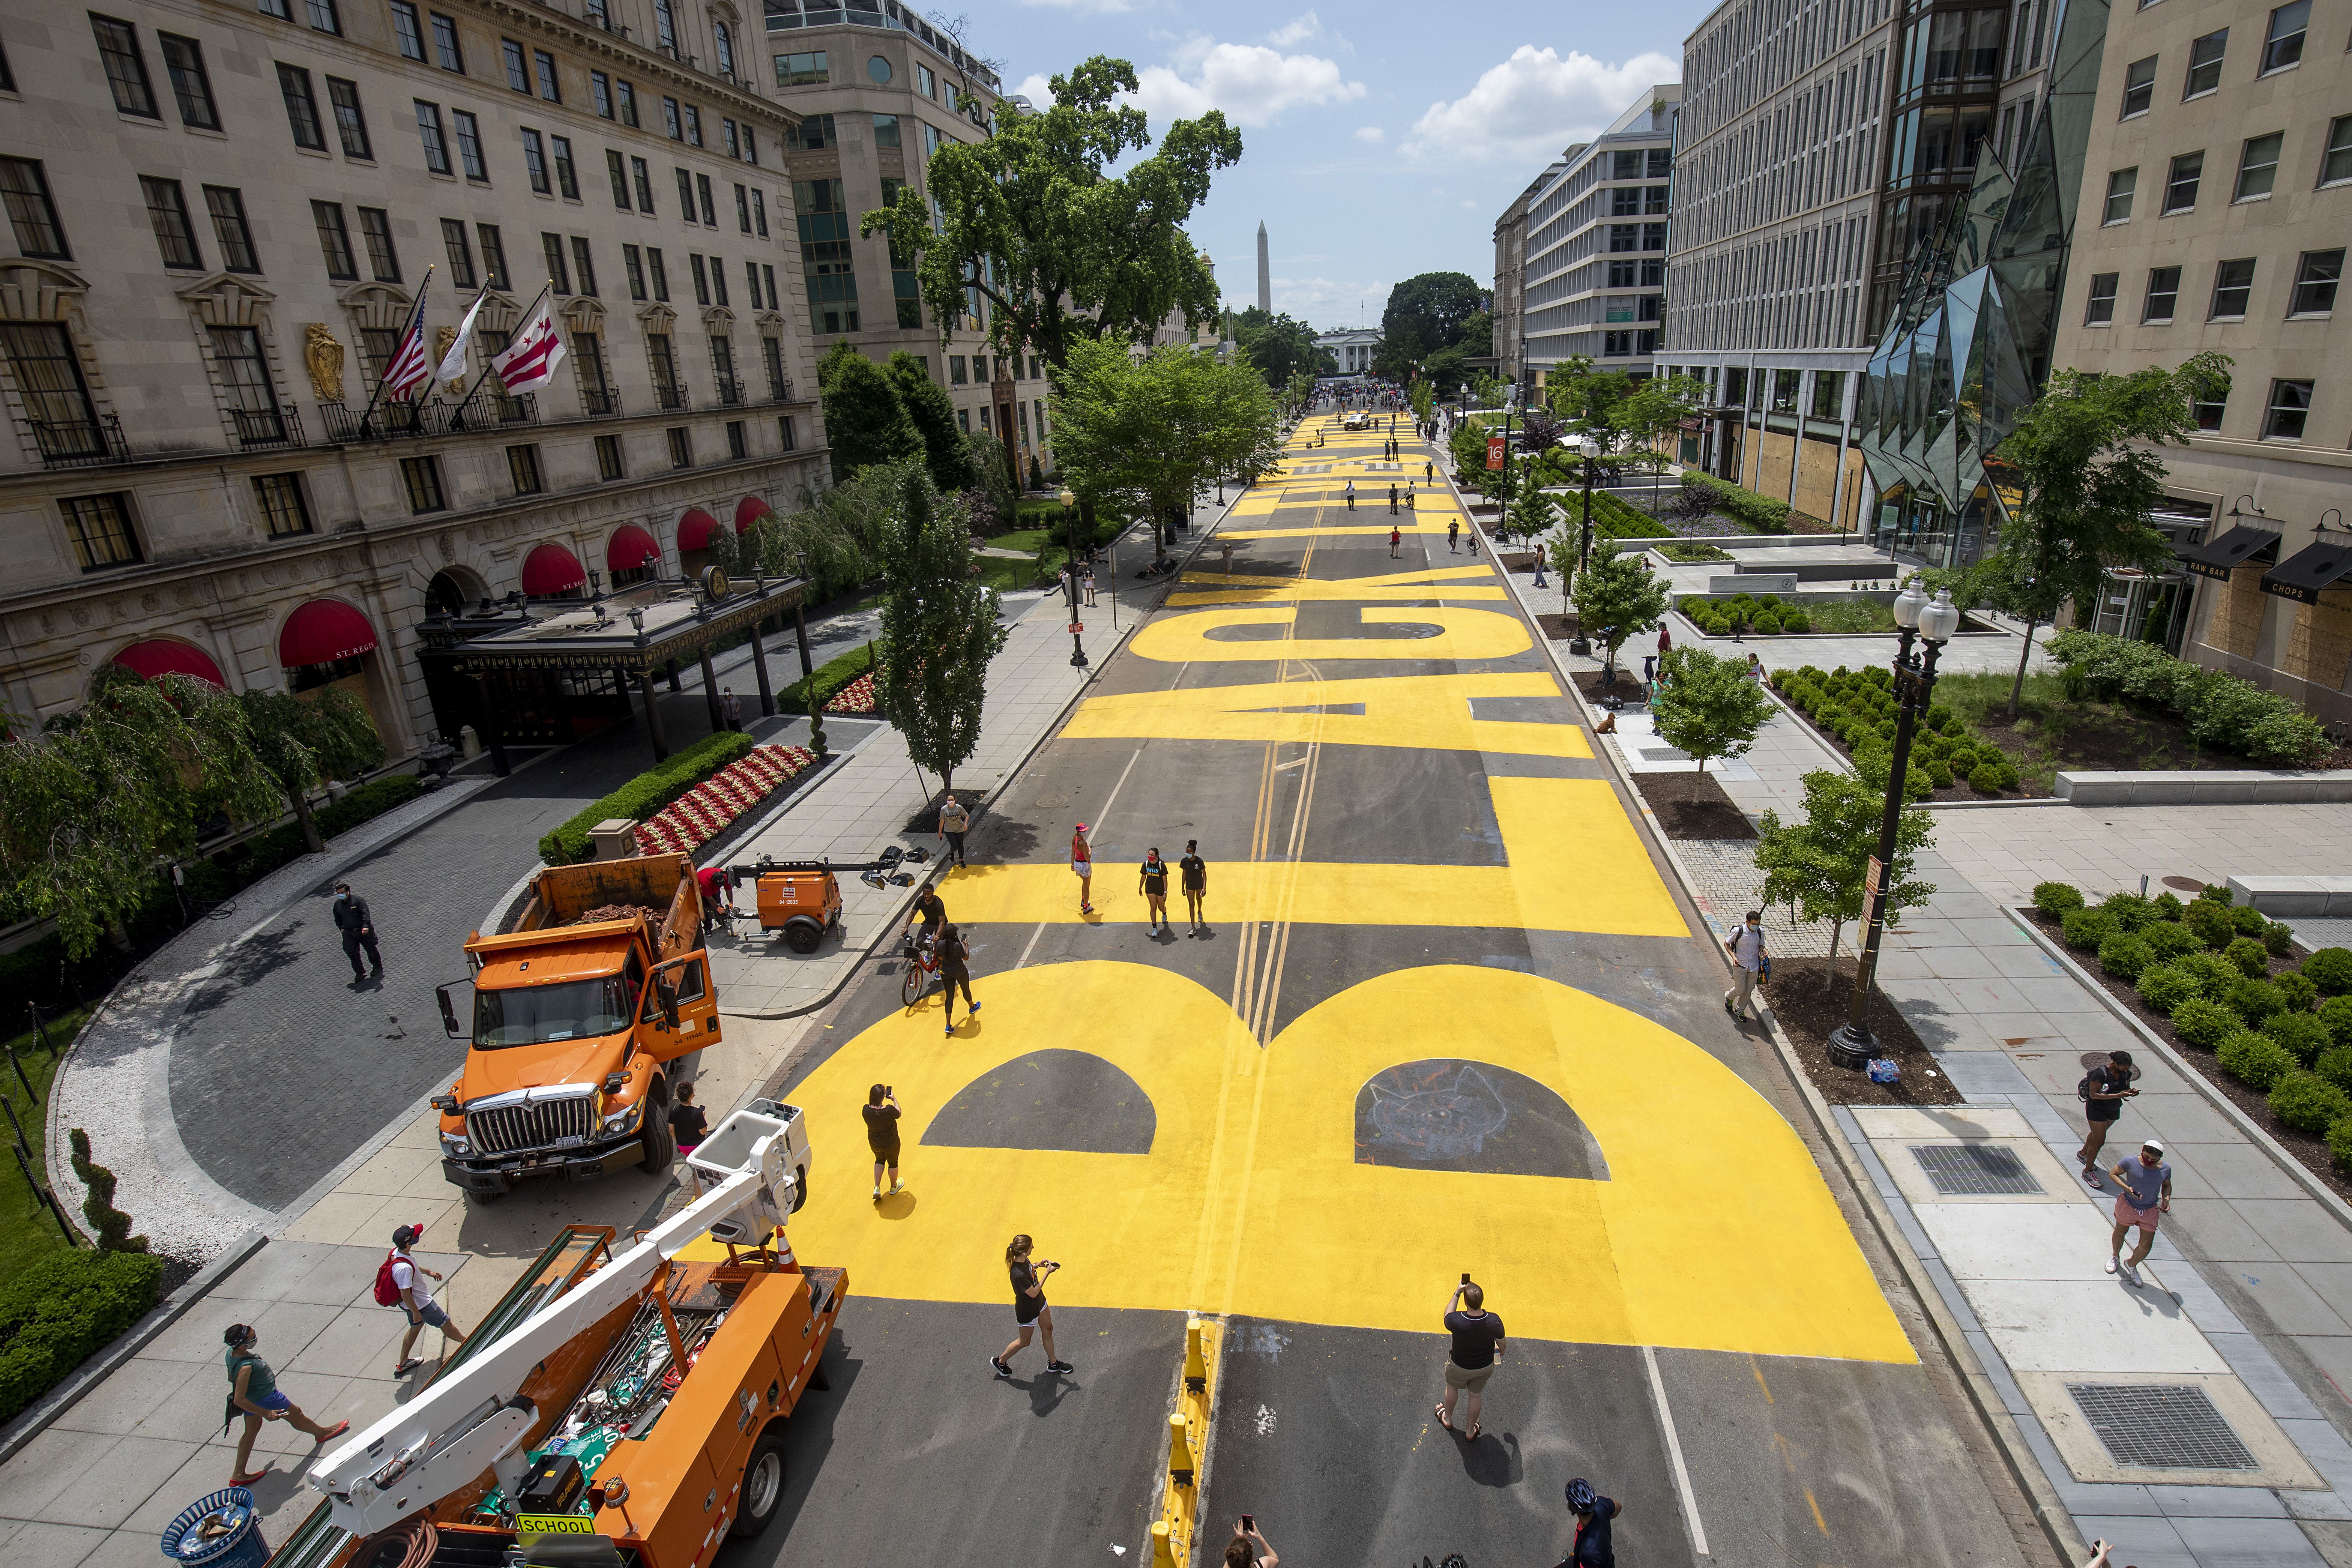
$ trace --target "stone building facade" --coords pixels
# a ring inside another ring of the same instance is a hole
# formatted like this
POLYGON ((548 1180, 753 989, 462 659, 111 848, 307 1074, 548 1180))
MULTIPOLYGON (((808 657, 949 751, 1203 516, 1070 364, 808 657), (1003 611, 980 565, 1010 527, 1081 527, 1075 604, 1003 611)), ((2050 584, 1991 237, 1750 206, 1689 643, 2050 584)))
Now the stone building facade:
POLYGON ((342 684, 366 700, 395 755, 430 740, 432 715, 414 652, 426 614, 516 595, 547 599, 698 569, 708 538, 825 482, 825 451, 785 152, 797 116, 781 103, 750 19, 730 0, 578 0, 526 6, 480 0, 130 0, 100 14, 0 4, 0 187, 10 226, 0 253, 0 700, 18 725, 75 707, 100 664, 197 672, 234 690, 342 684), (422 291, 432 360, 487 286, 465 376, 402 406, 373 395, 422 291), (550 386, 513 399, 481 379, 488 356, 520 327, 545 282, 569 353, 550 386))

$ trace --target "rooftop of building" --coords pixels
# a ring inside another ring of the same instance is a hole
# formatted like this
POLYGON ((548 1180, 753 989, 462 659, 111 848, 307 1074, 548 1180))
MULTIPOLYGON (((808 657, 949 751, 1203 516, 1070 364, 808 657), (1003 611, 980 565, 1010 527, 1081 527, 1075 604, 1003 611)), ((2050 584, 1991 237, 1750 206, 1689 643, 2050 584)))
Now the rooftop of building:
POLYGON ((772 36, 796 28, 854 26, 904 32, 921 40, 942 58, 999 95, 1003 90, 1000 76, 986 61, 970 53, 952 37, 897 0, 763 0, 766 29, 772 36))

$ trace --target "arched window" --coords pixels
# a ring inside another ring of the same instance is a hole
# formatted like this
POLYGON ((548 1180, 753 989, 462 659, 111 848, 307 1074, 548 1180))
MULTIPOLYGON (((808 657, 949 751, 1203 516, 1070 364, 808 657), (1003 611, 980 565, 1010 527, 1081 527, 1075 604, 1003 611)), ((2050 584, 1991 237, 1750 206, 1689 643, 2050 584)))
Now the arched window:
POLYGON ((721 73, 731 77, 735 70, 732 39, 730 28, 724 21, 714 20, 714 33, 718 63, 721 73))

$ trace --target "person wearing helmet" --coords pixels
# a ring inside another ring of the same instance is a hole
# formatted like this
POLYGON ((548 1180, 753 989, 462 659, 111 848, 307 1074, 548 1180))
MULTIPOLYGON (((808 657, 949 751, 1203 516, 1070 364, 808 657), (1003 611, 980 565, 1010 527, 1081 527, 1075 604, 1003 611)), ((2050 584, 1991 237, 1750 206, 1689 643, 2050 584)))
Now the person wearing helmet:
POLYGON ((1613 1568, 1614 1562, 1612 1534, 1613 1521, 1622 1512, 1622 1505, 1614 1500, 1598 1494, 1587 1479, 1578 1477, 1568 1483, 1566 1490, 1567 1502, 1577 1521, 1574 1542, 1564 1568, 1613 1568))

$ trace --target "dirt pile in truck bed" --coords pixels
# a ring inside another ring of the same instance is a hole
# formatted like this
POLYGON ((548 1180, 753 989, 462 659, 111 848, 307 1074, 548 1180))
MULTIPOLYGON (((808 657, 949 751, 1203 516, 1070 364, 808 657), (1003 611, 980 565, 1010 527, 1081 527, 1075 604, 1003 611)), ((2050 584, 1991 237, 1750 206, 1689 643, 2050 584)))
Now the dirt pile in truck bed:
POLYGON ((633 920, 642 917, 659 921, 663 917, 663 911, 650 908, 630 904, 615 903, 587 910, 568 923, 572 925, 624 920, 633 920))

